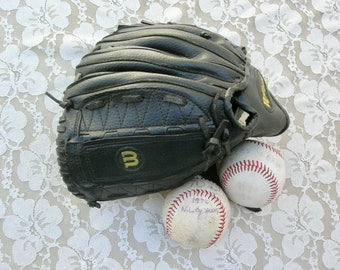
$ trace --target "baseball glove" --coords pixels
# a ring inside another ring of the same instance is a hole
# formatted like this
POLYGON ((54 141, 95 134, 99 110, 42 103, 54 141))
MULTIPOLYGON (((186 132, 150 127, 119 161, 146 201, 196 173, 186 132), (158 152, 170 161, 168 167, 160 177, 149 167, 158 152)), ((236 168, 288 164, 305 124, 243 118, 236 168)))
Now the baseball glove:
POLYGON ((63 100, 59 104, 65 109, 60 119, 58 128, 57 149, 61 175, 69 190, 75 195, 86 200, 91 207, 100 207, 99 201, 111 200, 161 191, 177 187, 193 177, 207 170, 238 144, 248 137, 271 136, 279 135, 288 128, 289 119, 287 113, 267 89, 263 78, 257 70, 249 64, 245 48, 238 47, 219 35, 191 25, 171 24, 150 24, 145 22, 136 25, 119 26, 117 31, 99 41, 93 51, 83 57, 76 69, 75 80, 65 91, 63 100))

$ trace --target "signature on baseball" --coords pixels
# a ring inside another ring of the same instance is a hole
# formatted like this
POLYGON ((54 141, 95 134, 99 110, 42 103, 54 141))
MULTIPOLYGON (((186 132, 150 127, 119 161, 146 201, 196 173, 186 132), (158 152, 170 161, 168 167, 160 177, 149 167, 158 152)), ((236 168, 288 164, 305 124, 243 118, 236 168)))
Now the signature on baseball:
POLYGON ((203 198, 193 197, 192 200, 193 205, 189 205, 181 206, 180 211, 184 213, 196 214, 197 215, 197 219, 200 219, 203 213, 204 214, 217 213, 218 211, 219 210, 215 207, 209 207, 210 202, 209 201, 209 200, 203 198), (205 205, 207 206, 205 207, 201 207, 205 205))

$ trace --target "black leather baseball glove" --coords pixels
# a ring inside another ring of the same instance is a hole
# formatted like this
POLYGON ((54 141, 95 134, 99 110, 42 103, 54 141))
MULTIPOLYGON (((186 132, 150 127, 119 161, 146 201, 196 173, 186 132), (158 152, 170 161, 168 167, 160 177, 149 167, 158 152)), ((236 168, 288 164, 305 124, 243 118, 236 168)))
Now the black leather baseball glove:
POLYGON ((117 31, 98 42, 94 50, 83 57, 76 69, 76 80, 65 90, 64 99, 59 103, 65 110, 59 121, 57 144, 58 160, 62 177, 70 191, 75 195, 86 200, 90 206, 101 206, 96 202, 150 193, 177 187, 194 176, 207 170, 238 144, 248 137, 271 136, 279 135, 288 128, 289 120, 288 115, 268 90, 261 74, 249 64, 245 48, 238 47, 219 35, 191 25, 171 24, 154 24, 142 23, 135 25, 118 27, 117 31))

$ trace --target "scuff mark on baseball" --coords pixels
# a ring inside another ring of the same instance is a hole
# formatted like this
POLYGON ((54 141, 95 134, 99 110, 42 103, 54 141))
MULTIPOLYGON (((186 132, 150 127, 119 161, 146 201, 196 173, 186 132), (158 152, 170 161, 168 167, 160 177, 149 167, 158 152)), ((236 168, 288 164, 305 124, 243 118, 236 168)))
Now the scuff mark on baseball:
POLYGON ((286 174, 284 158, 278 149, 271 145, 260 141, 249 139, 240 144, 234 148, 230 156, 227 156, 219 163, 218 170, 221 186, 230 200, 242 206, 253 208, 260 208, 269 204, 278 197, 282 190, 285 183, 286 174))
POLYGON ((185 247, 194 248, 207 248, 214 244, 221 236, 225 231, 228 226, 230 218, 230 206, 229 201, 222 189, 216 184, 197 175, 195 178, 182 186, 173 190, 166 196, 163 207, 162 216, 162 220, 166 231, 170 238, 185 247))

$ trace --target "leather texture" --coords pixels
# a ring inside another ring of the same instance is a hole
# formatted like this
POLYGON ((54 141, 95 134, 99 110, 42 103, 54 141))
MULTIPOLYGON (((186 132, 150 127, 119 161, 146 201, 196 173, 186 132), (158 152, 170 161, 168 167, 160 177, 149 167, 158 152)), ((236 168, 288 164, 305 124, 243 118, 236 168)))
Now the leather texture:
POLYGON ((289 120, 287 113, 269 91, 259 71, 250 65, 244 48, 236 46, 221 36, 206 30, 191 25, 143 23, 129 26, 120 26, 115 32, 99 41, 93 51, 83 57, 76 69, 76 80, 65 91, 62 105, 65 109, 59 121, 57 145, 58 158, 61 174, 70 191, 75 195, 86 200, 90 206, 100 207, 98 201, 102 201, 146 194, 177 187, 196 175, 201 174, 230 152, 231 149, 248 137, 271 136, 279 135, 288 128, 289 120))

